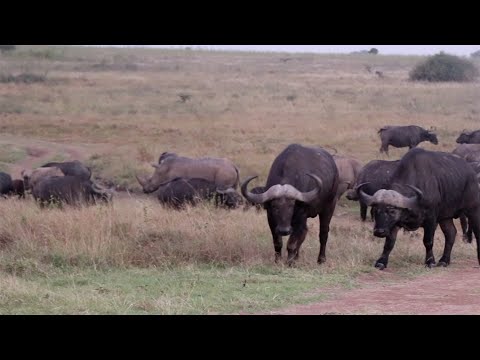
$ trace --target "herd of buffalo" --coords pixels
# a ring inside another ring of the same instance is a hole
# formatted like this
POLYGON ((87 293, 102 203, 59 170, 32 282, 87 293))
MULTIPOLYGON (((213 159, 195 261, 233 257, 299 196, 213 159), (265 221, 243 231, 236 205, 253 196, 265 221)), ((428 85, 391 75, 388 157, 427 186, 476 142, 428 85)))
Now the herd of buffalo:
MULTIPOLYGON (((386 268, 400 228, 410 231, 423 227, 423 241, 426 249, 425 266, 448 266, 457 231, 453 219, 460 218, 464 240, 471 243, 474 235, 477 243, 477 255, 480 262, 480 131, 464 132, 457 139, 458 146, 451 153, 430 151, 415 147, 425 140, 438 145, 437 135, 431 130, 412 126, 387 126, 379 130, 381 141, 380 152, 388 153, 388 147, 409 147, 409 151, 398 161, 374 160, 365 165, 353 158, 331 153, 321 147, 309 147, 298 144, 288 145, 273 161, 265 185, 247 189, 256 176, 249 176, 240 184, 239 169, 229 159, 208 157, 192 159, 168 152, 162 153, 151 177, 136 176, 145 193, 155 193, 159 201, 166 206, 181 210, 186 204, 195 205, 201 201, 214 199, 217 207, 235 208, 244 202, 246 210, 250 205, 265 209, 273 240, 276 262, 282 258, 283 236, 289 236, 287 244, 287 264, 291 265, 297 259, 307 232, 307 219, 319 216, 320 228, 319 232, 320 250, 317 261, 322 264, 326 259, 326 249, 330 223, 338 200, 345 192, 348 200, 359 201, 361 220, 366 221, 368 207, 371 207, 370 215, 374 223, 373 235, 385 239, 383 253, 374 266, 379 269, 386 268), (432 250, 437 224, 445 235, 445 245, 442 257, 436 262, 432 250), (236 191, 240 188, 242 196, 236 191)), ((0 194, 5 197, 12 195, 23 198, 28 190, 41 207, 51 203, 77 205, 112 201, 113 191, 93 182, 91 169, 78 161, 48 163, 39 168, 21 171, 23 179, 12 179, 9 174, 0 172, 0 194)))

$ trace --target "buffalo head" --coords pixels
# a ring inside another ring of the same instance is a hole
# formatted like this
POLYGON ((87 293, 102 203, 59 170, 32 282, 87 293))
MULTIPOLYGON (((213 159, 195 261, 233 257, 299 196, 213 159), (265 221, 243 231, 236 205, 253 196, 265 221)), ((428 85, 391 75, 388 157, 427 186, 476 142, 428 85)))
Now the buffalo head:
POLYGON ((407 197, 394 190, 387 190, 383 189, 379 190, 372 196, 365 193, 360 189, 367 183, 358 185, 357 189, 360 199, 372 208, 375 223, 374 228, 374 236, 382 238, 389 236, 393 229, 397 226, 401 225, 408 229, 414 229, 419 227, 419 203, 423 197, 423 192, 419 189, 410 185, 406 185, 416 193, 413 197, 407 197))
POLYGON ((438 143, 438 139, 437 136, 434 132, 428 131, 425 137, 427 141, 429 141, 435 145, 439 144, 438 143))
POLYGON ((472 133, 470 132, 463 131, 460 135, 456 140, 456 143, 462 144, 465 143, 469 143, 470 139, 472 133))
POLYGON ((291 224, 295 206, 295 202, 298 201, 307 204, 311 204, 317 199, 322 187, 322 180, 315 175, 311 174, 306 174, 315 180, 316 184, 315 188, 308 192, 301 192, 293 186, 289 184, 277 184, 272 186, 267 190, 262 193, 255 194, 247 190, 248 183, 258 176, 253 176, 246 179, 241 186, 241 191, 244 197, 253 204, 263 204, 266 208, 269 219, 273 219, 276 225, 275 232, 281 236, 286 236, 291 234, 292 230, 291 224))

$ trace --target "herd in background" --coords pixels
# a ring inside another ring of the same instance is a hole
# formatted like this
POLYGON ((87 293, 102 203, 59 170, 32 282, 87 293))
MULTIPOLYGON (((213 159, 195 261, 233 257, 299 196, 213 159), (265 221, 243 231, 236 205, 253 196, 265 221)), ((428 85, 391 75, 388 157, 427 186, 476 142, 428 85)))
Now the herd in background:
MULTIPOLYGON (((412 125, 408 126, 385 126, 378 131, 381 141, 380 152, 388 153, 388 147, 408 147, 409 151, 398 161, 374 160, 363 166, 357 159, 329 152, 324 147, 311 147, 295 144, 288 145, 273 161, 265 184, 248 190, 249 183, 258 176, 249 176, 240 184, 239 170, 230 160, 222 158, 189 158, 165 151, 152 166, 155 170, 151 177, 136 176, 145 194, 155 193, 161 204, 180 210, 187 204, 195 205, 202 201, 214 199, 217 206, 231 209, 245 203, 245 211, 251 206, 266 210, 268 223, 272 235, 276 262, 282 258, 283 236, 289 236, 287 244, 287 264, 291 265, 299 256, 301 246, 307 234, 307 219, 318 217, 320 222, 318 263, 326 261, 326 246, 332 217, 338 201, 345 192, 346 198, 360 203, 360 216, 364 222, 367 217, 367 208, 371 207, 370 215, 374 223, 373 236, 385 238, 384 251, 374 266, 382 270, 387 267, 389 255, 395 244, 397 232, 401 228, 410 231, 423 227, 426 252, 425 264, 430 267, 436 265, 447 266, 450 262, 450 256, 456 234, 453 218, 460 218, 464 240, 471 242, 474 234, 477 242, 477 255, 480 262, 480 131, 462 132, 456 141, 459 145, 451 153, 430 151, 415 147, 423 141, 439 144, 433 127, 429 130, 412 125), (438 224, 445 236, 445 246, 443 255, 437 265, 432 251, 434 234, 438 224), (242 197, 236 190, 240 187, 242 197)), ((112 201, 113 191, 93 182, 91 169, 77 160, 67 162, 48 163, 37 169, 22 171, 22 179, 13 180, 9 174, 0 172, 0 192, 4 197, 11 195, 23 198, 28 190, 41 207, 51 203, 75 205, 112 201)))

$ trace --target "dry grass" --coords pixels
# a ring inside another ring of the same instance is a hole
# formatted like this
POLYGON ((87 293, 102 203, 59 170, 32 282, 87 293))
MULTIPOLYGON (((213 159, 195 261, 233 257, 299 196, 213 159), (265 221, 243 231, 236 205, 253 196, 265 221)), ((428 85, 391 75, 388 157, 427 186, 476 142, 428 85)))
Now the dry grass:
MULTIPOLYGON (((15 75, 27 72, 47 75, 43 83, 9 83, 0 85, 0 169, 19 172, 21 166, 35 166, 50 159, 81 158, 92 166, 95 175, 114 180, 121 185, 137 186, 134 176, 136 172, 152 173, 149 162, 155 161, 162 152, 169 151, 188 156, 219 156, 229 158, 237 164, 242 178, 256 173, 264 181, 274 157, 287 145, 295 142, 335 147, 339 153, 352 155, 363 161, 386 157, 377 153, 381 143, 376 130, 387 124, 436 126, 440 145, 420 144, 424 148, 451 151, 455 146, 455 139, 463 129, 476 129, 478 125, 480 88, 478 82, 467 84, 428 84, 407 82, 408 71, 423 58, 415 57, 244 53, 172 50, 21 46, 12 54, 0 54, 2 73, 15 75), (377 70, 384 73, 382 80, 374 74, 377 70), (47 149, 45 159, 37 156, 47 149)), ((159 268, 167 282, 166 271, 202 272, 199 267, 213 265, 221 268, 242 269, 234 278, 238 280, 245 272, 280 272, 285 291, 293 293, 321 286, 317 278, 343 282, 364 271, 371 271, 384 242, 373 238, 370 223, 360 224, 357 206, 343 199, 332 222, 327 252, 327 263, 319 267, 316 263, 319 245, 317 220, 309 220, 310 232, 303 246, 302 258, 294 270, 273 265, 273 246, 265 215, 250 211, 221 211, 210 206, 194 208, 179 212, 164 210, 155 198, 116 198, 113 206, 41 211, 30 201, 9 200, 0 202, 0 269, 14 276, 0 285, 11 296, 2 303, 13 313, 31 309, 14 300, 26 296, 32 304, 39 301, 35 291, 24 295, 27 285, 17 283, 33 277, 30 289, 37 289, 41 278, 53 276, 52 269, 64 269, 68 273, 93 269, 126 271, 159 268)), ((390 267, 401 272, 421 271, 424 253, 420 233, 400 235, 390 260, 390 267)), ((156 300, 134 300, 150 312, 210 312, 212 306, 177 300, 186 295, 181 292, 173 297, 156 293, 156 300)), ((124 297, 112 297, 96 311, 122 313, 131 307, 124 297)), ((453 263, 475 258, 474 247, 458 241, 453 250, 453 263)), ((248 308, 256 292, 223 301, 242 303, 241 309, 248 308)), ((64 312, 89 312, 90 300, 75 307, 65 304, 64 312)), ((264 307, 279 305, 275 296, 267 292, 264 307)), ((43 308, 31 307, 32 311, 51 312, 52 304, 41 300, 43 308)), ((444 236, 438 231, 435 252, 440 255, 444 236)), ((406 149, 390 149, 391 159, 399 158, 406 149)), ((238 308, 231 304, 227 307, 213 307, 219 311, 233 311, 238 308)), ((226 285, 231 280, 220 278, 226 285)))

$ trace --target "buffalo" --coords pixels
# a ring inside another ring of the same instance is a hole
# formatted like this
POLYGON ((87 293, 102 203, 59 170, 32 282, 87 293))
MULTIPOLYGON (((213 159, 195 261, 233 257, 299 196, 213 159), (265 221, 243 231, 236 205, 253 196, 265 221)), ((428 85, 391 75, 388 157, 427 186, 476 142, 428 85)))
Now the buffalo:
POLYGON ((337 201, 348 189, 352 189, 359 174, 362 168, 361 162, 356 159, 349 157, 338 155, 333 155, 334 160, 336 164, 339 175, 339 185, 337 191, 337 201))
MULTIPOLYGON (((391 175, 398 165, 399 160, 394 161, 374 160, 366 164, 362 169, 359 174, 355 184, 355 189, 348 192, 346 198, 353 201, 359 201, 360 205, 360 214, 362 221, 365 221, 367 212, 368 206, 358 195, 356 188, 361 184, 365 184, 362 189, 367 195, 372 195, 379 190, 385 188, 388 184, 388 180, 391 175)), ((372 221, 373 219, 373 212, 371 212, 372 221)))
POLYGON ((102 188, 90 180, 84 180, 76 176, 54 176, 40 180, 32 189, 32 194, 34 198, 42 207, 48 204, 54 203, 58 204, 79 205, 90 205, 95 204, 99 201, 106 202, 110 202, 113 196, 112 191, 102 188))
POLYGON ((13 191, 13 188, 12 179, 10 175, 4 172, 0 172, 0 195, 4 197, 9 194, 13 191))
POLYGON ((437 146, 438 140, 436 134, 421 127, 414 125, 410 125, 408 126, 386 126, 380 129, 378 132, 380 134, 381 142, 380 152, 385 152, 388 156, 388 149, 389 145, 397 148, 408 147, 411 149, 415 147, 420 143, 424 141, 429 141, 437 146))
POLYGON ((460 135, 456 140, 457 143, 462 144, 480 144, 480 130, 476 130, 476 131, 469 132, 463 131, 460 135))
POLYGON ((432 251, 436 226, 439 224, 445 236, 445 246, 443 254, 437 266, 448 266, 450 262, 451 252, 456 236, 456 229, 452 220, 462 215, 466 216, 477 240, 477 256, 480 264, 480 192, 475 173, 464 160, 450 153, 428 151, 421 149, 412 149, 402 158, 389 180, 387 188, 379 190, 372 196, 362 191, 364 184, 358 186, 359 197, 368 205, 374 207, 374 233, 376 237, 386 238, 383 252, 380 258, 375 262, 375 268, 382 269, 387 267, 390 253, 394 246, 399 227, 411 232, 421 227, 425 230, 423 240, 426 250, 425 265, 429 267, 435 266, 435 259, 432 251))
POLYGON ((83 164, 77 160, 66 162, 52 162, 42 165, 41 168, 52 167, 57 167, 62 171, 65 176, 76 176, 84 180, 89 180, 92 174, 91 169, 83 164))
POLYGON ((337 190, 339 181, 338 172, 334 159, 325 149, 317 147, 308 147, 297 144, 290 144, 275 159, 270 169, 264 192, 259 194, 254 194, 247 190, 248 184, 258 176, 250 176, 241 184, 241 192, 246 199, 255 204, 263 204, 267 212, 267 217, 273 240, 276 263, 281 259, 282 237, 290 235, 287 245, 288 256, 287 264, 291 265, 299 256, 300 248, 307 234, 307 218, 320 217, 320 230, 319 234, 320 248, 318 263, 323 263, 326 259, 326 247, 329 231, 329 225, 335 209, 337 198, 337 190))
POLYGON ((236 189, 239 183, 239 172, 236 166, 230 160, 222 158, 212 158, 208 157, 195 159, 179 156, 173 153, 163 153, 160 158, 158 163, 151 164, 155 169, 154 174, 148 179, 136 176, 145 193, 151 193, 157 190, 161 184, 168 182, 178 177, 191 179, 194 178, 201 178, 212 182, 218 187, 225 189, 231 188, 236 189))
POLYGON ((193 178, 191 179, 178 177, 168 182, 161 184, 157 192, 157 196, 160 202, 165 205, 177 209, 182 209, 188 204, 194 206, 200 202, 205 200, 209 200, 215 198, 215 204, 218 206, 222 206, 230 208, 234 208, 238 206, 238 198, 239 194, 233 189, 217 189, 216 183, 200 178, 193 178))

